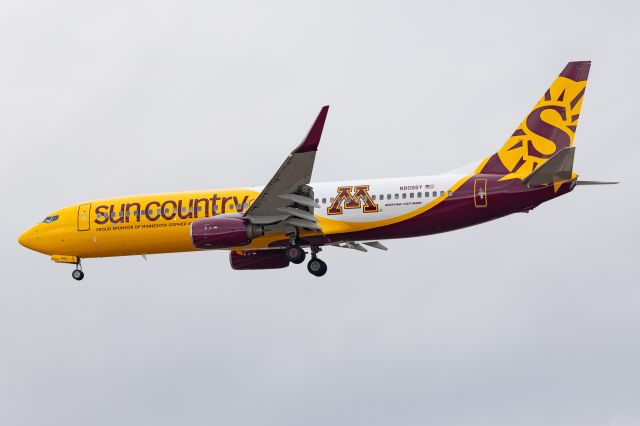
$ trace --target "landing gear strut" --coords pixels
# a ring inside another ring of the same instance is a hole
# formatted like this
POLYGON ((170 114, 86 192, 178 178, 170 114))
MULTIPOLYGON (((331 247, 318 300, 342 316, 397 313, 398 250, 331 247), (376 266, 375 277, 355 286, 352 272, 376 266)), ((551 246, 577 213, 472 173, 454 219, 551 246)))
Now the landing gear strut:
POLYGON ((295 264, 301 264, 305 259, 306 254, 304 250, 299 246, 292 244, 286 250, 286 256, 289 261, 295 264))
POLYGON ((75 280, 79 281, 83 279, 84 277, 84 273, 83 273, 81 265, 79 261, 78 262, 76 265, 76 269, 73 271, 72 272, 72 276, 75 280))
POLYGON ((317 254, 321 249, 318 247, 311 247, 312 257, 307 266, 308 271, 313 275, 319 277, 323 276, 327 271, 327 264, 322 260, 317 258, 317 254))

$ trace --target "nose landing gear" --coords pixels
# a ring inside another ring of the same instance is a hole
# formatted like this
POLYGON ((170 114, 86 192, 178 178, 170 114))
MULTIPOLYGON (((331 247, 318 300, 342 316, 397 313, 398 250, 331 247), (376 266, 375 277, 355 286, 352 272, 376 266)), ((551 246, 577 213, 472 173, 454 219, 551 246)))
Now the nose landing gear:
POLYGON ((84 274, 79 260, 77 264, 76 263, 76 268, 73 272, 72 270, 72 276, 75 280, 80 281, 84 278, 84 274))

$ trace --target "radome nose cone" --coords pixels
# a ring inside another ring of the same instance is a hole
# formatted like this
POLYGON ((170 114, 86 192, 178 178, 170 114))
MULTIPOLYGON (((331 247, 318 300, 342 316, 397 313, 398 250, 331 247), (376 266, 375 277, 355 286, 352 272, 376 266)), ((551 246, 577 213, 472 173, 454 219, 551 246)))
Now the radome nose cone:
POLYGON ((31 231, 27 231, 20 235, 18 239, 19 244, 29 249, 34 250, 34 246, 33 244, 35 239, 32 232, 31 231))

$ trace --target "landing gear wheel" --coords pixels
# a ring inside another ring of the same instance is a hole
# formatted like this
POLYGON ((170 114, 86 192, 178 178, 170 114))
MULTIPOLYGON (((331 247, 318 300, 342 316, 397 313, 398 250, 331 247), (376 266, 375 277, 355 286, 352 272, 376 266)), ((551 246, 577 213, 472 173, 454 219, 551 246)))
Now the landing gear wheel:
POLYGON ((72 276, 75 280, 79 281, 83 279, 84 278, 84 274, 82 270, 78 269, 77 269, 72 272, 72 276))
POLYGON ((325 262, 319 259, 314 257, 308 263, 307 267, 309 272, 313 275, 319 277, 323 276, 327 271, 327 266, 325 262))
POLYGON ((306 254, 304 250, 300 247, 296 245, 290 245, 286 250, 286 256, 289 261, 295 264, 301 264, 305 259, 306 254))

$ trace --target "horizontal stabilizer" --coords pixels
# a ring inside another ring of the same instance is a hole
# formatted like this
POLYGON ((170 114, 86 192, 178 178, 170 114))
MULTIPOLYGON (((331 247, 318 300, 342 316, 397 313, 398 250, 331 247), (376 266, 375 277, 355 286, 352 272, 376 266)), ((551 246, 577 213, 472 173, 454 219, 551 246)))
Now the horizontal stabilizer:
POLYGON ((528 187, 536 186, 540 186, 552 184, 556 182, 568 180, 572 178, 575 147, 568 147, 562 149, 522 180, 528 187))
POLYGON ((610 185, 617 184, 620 182, 606 181, 592 181, 578 180, 575 185, 610 185))

